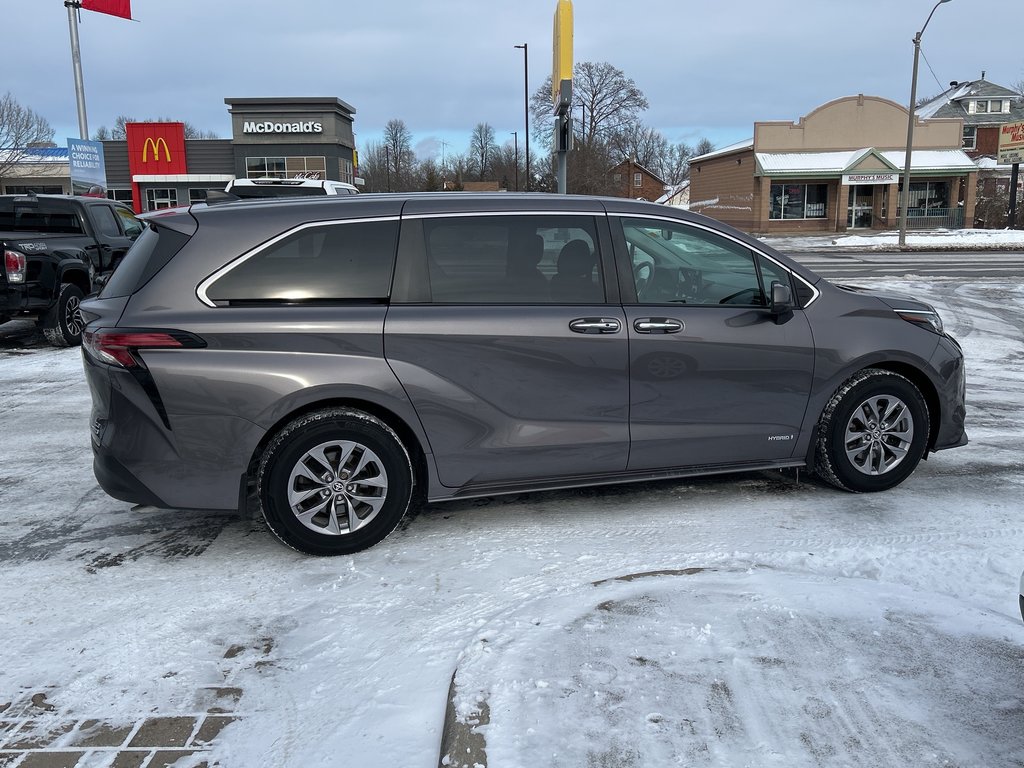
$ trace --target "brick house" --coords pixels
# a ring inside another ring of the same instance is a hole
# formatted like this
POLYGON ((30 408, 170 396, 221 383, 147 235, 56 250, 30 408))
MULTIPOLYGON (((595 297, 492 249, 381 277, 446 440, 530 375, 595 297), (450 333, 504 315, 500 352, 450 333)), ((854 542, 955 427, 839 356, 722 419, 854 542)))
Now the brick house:
POLYGON ((997 161, 999 129, 1004 124, 1024 121, 1024 96, 1014 90, 986 81, 983 71, 981 79, 964 82, 952 82, 949 89, 922 105, 918 113, 923 120, 953 118, 963 119, 963 149, 979 166, 977 197, 978 203, 975 219, 975 227, 1005 227, 1011 165, 999 165, 997 161))
MULTIPOLYGON (((885 98, 861 95, 838 98, 819 107, 797 121, 755 122, 753 138, 690 159, 690 210, 708 215, 752 233, 844 232, 850 229, 894 229, 899 223, 899 199, 905 155, 908 109, 885 98)), ((973 223, 978 168, 961 148, 963 121, 957 117, 916 120, 912 158, 908 226, 913 229, 970 227, 973 223)))
POLYGON ((612 168, 608 172, 611 182, 611 192, 613 196, 650 201, 655 201, 664 195, 666 184, 659 176, 631 158, 627 158, 612 168))

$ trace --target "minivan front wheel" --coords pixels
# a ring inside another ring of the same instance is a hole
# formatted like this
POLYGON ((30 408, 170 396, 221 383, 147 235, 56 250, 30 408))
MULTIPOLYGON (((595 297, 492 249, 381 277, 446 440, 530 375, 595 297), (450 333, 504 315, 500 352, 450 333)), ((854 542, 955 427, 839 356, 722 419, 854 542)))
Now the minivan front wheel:
POLYGON ((264 517, 271 530, 283 543, 303 553, 315 555, 337 555, 354 553, 378 543, 392 532, 409 507, 414 483, 412 463, 400 439, 386 424, 370 414, 355 409, 331 408, 305 415, 286 425, 269 444, 259 465, 257 487, 264 517))
POLYGON ((866 369, 856 374, 837 390, 824 410, 819 424, 816 463, 816 470, 825 480, 838 487, 855 492, 870 492, 886 490, 899 484, 913 472, 925 452, 929 435, 929 417, 927 404, 917 387, 908 379, 894 372, 878 369, 866 369))

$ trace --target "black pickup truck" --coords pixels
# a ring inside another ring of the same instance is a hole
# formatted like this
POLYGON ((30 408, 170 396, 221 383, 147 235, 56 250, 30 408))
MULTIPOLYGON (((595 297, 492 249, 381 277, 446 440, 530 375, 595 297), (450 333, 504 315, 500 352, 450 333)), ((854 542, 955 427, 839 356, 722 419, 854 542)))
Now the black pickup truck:
POLYGON ((34 318, 52 344, 59 346, 80 345, 83 325, 79 310, 80 300, 106 281, 144 227, 128 206, 102 198, 28 194, 24 196, 0 195, 0 248, 3 252, 3 265, 0 271, 0 324, 15 318, 34 318))

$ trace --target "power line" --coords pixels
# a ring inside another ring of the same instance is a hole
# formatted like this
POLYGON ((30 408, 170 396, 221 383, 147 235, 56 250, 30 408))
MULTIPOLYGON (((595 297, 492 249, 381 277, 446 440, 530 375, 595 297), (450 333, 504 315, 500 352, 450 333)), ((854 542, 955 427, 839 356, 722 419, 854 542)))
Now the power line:
POLYGON ((921 55, 925 62, 928 68, 936 82, 940 90, 940 93, 945 91, 947 87, 943 85, 940 81, 922 49, 921 50, 921 55))

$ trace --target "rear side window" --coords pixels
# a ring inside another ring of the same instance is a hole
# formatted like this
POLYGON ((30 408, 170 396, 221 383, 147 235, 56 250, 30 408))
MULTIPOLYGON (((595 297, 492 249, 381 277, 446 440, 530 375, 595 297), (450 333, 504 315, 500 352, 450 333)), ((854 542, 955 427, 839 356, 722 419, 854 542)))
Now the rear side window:
POLYGON ((389 220, 307 225, 284 235, 231 264, 199 285, 199 296, 214 305, 325 303, 341 301, 385 301, 389 295, 398 238, 398 221, 389 220))
POLYGON ((586 216, 495 216, 444 218, 424 221, 424 236, 431 300, 436 303, 500 304, 505 303, 549 304, 602 303, 606 297, 593 218, 586 216))
POLYGON ((133 244, 100 293, 100 298, 111 298, 131 295, 145 284, 177 254, 188 240, 189 236, 166 228, 149 226, 133 244))

